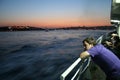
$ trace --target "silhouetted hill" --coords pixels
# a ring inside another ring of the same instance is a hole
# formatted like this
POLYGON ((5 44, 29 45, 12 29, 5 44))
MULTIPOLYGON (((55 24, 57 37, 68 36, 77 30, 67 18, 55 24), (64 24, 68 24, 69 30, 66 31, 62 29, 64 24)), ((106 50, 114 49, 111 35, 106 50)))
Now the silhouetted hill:
POLYGON ((0 27, 0 31, 9 31, 10 30, 8 26, 3 26, 5 27, 0 27))
POLYGON ((23 31, 36 30, 46 30, 42 28, 33 27, 29 26, 2 26, 4 27, 0 27, 0 31, 23 31))
POLYGON ((115 27, 113 26, 101 26, 87 27, 83 26, 83 27, 78 26, 76 27, 72 27, 58 28, 42 28, 29 26, 2 26, 4 27, 0 27, 0 31, 24 31, 37 30, 43 30, 47 31, 52 30, 76 30, 81 29, 90 30, 88 29, 97 30, 108 30, 115 29, 115 27))

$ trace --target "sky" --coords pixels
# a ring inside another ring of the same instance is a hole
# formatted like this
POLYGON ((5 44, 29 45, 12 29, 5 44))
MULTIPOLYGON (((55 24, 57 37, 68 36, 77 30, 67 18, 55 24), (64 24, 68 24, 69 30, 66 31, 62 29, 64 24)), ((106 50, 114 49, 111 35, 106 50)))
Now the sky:
POLYGON ((110 25, 110 20, 111 4, 111 0, 0 0, 0 26, 29 26, 44 27, 48 27, 52 28, 59 27, 78 26, 105 26, 110 25))

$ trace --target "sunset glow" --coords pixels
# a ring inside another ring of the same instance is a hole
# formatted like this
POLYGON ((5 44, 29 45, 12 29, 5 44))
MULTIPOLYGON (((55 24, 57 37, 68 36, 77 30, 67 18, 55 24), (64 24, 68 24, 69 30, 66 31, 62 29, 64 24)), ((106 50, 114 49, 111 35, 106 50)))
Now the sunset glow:
POLYGON ((15 25, 20 26, 29 26, 44 27, 48 27, 52 28, 59 27, 84 26, 102 26, 111 25, 110 22, 111 1, 112 0, 104 0, 106 1, 100 0, 92 0, 94 1, 86 0, 1 0, 0 3, 0 26, 11 26, 15 25))

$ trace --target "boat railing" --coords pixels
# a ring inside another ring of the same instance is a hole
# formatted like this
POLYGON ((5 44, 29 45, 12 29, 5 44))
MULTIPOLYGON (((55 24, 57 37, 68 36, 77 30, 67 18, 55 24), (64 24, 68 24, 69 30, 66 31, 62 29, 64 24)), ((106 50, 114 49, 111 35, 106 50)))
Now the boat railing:
POLYGON ((96 41, 97 44, 101 44, 103 39, 103 35, 99 37, 96 41))
POLYGON ((71 78, 70 80, 76 80, 74 79, 79 80, 80 78, 82 73, 84 73, 88 66, 89 66, 91 58, 89 57, 83 60, 80 59, 82 58, 79 58, 66 70, 61 74, 60 79, 61 80, 66 80, 66 77, 73 71, 71 70, 75 70, 73 69, 78 65, 79 65, 80 62, 80 68, 79 66, 75 73, 71 78))

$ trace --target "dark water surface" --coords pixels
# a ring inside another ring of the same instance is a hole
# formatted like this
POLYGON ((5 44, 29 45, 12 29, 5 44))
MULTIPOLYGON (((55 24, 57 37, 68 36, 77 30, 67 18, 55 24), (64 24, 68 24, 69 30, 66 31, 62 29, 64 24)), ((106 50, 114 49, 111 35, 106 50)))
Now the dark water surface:
POLYGON ((60 75, 79 57, 80 51, 81 53, 83 49, 82 42, 83 39, 89 36, 93 36, 93 37, 97 38, 101 35, 110 32, 109 30, 57 30, 55 31, 51 31, 47 32, 41 31, 25 31, 7 32, 0 32, 0 80, 60 80, 60 75))

